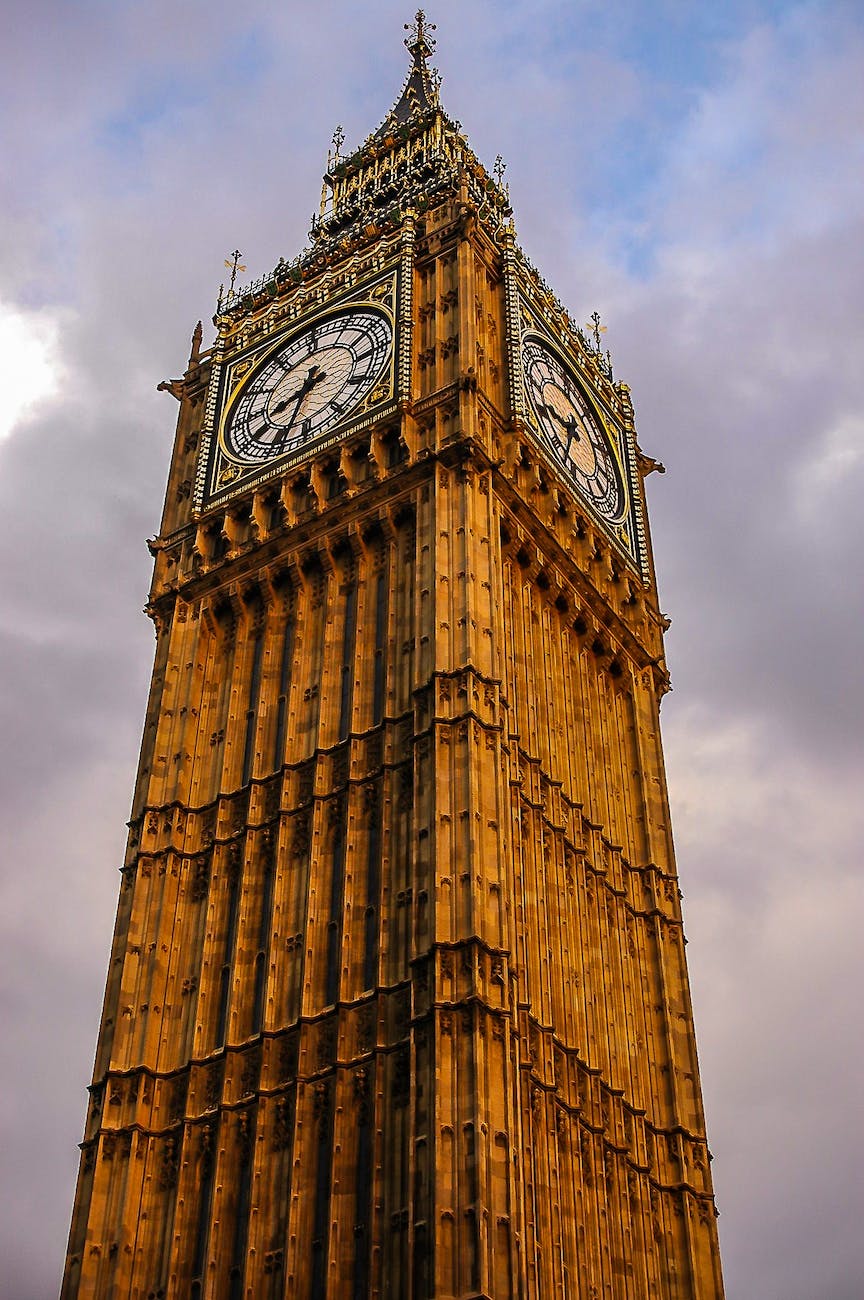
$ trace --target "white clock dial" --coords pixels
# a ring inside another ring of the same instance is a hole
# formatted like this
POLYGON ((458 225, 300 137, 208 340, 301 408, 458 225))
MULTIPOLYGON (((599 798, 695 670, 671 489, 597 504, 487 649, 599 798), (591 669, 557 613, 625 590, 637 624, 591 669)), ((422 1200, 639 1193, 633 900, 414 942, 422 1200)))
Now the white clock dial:
POLYGON ((526 390, 544 443, 558 461, 569 473, 595 510, 609 522, 620 522, 626 511, 626 499, 622 476, 614 453, 599 419, 583 394, 575 378, 562 359, 537 336, 528 336, 523 342, 522 353, 526 390))
POLYGON ((389 316, 375 308, 345 309, 309 325, 273 354, 253 374, 225 414, 222 431, 222 446, 228 457, 247 465, 264 464, 303 447, 354 413, 379 381, 392 355, 393 331, 389 316))

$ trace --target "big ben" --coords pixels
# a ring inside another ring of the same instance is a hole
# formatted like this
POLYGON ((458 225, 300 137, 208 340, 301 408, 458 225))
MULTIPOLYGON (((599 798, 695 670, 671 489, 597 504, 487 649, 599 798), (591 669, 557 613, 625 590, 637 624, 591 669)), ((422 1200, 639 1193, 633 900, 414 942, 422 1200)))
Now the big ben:
POLYGON ((184 376, 166 383, 180 408, 149 598, 156 650, 62 1292, 64 1299, 333 1300, 720 1300, 722 1281, 659 728, 659 703, 669 684, 644 501, 644 477, 655 464, 639 450, 629 390, 520 250, 501 168, 488 172, 440 101, 430 25, 420 10, 406 40, 411 62, 403 89, 383 123, 352 153, 335 137, 308 249, 247 288, 221 294, 210 348, 197 328, 184 376))

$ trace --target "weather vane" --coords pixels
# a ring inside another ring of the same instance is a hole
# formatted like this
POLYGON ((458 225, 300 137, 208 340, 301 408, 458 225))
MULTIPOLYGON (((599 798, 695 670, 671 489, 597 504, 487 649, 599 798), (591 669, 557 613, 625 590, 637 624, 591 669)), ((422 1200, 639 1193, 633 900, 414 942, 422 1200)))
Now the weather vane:
POLYGON ((404 24, 404 30, 410 34, 404 41, 405 46, 413 53, 418 51, 427 56, 434 50, 437 41, 429 34, 437 29, 436 24, 427 22, 423 9, 418 9, 415 16, 415 23, 413 27, 409 24, 404 24))
POLYGON ((601 350, 601 340, 600 335, 606 331, 607 327, 601 324, 601 318, 599 312, 595 310, 592 314, 590 321, 586 327, 592 331, 594 337, 596 350, 599 354, 601 350))
POLYGON ((229 290, 229 295, 233 295, 237 274, 243 272, 247 269, 245 265, 240 263, 240 258, 243 256, 239 249, 235 249, 231 256, 232 261, 226 259, 224 263, 225 267, 231 270, 231 276, 229 290))

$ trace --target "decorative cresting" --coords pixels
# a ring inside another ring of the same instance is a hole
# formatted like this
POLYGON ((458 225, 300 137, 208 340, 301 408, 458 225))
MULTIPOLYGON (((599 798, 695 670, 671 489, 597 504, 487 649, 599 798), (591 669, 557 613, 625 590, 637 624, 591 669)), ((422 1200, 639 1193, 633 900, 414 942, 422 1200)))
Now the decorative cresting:
POLYGON ((585 335, 518 248, 500 158, 489 175, 439 102, 432 27, 421 10, 408 30, 409 76, 384 123, 347 157, 342 127, 335 132, 312 247, 255 285, 222 298, 210 349, 196 326, 184 375, 163 384, 180 406, 148 606, 157 633, 155 657, 64 1279, 62 1300, 624 1300, 721 1300, 722 1282, 659 728, 659 702, 668 685, 641 480, 658 464, 638 449, 629 393, 601 354, 599 316, 585 335))

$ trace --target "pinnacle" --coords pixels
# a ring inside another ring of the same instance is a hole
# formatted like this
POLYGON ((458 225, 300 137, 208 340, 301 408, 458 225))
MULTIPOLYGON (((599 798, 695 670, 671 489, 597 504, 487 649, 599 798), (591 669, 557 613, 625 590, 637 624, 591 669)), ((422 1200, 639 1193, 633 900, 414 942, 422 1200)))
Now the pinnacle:
POLYGON ((437 26, 428 22, 423 9, 416 12, 414 25, 405 24, 405 29, 409 34, 403 41, 412 58, 411 67, 399 97, 382 124, 372 138, 380 141, 413 118, 439 107, 440 73, 428 63, 434 51, 436 40, 431 34, 437 26))

